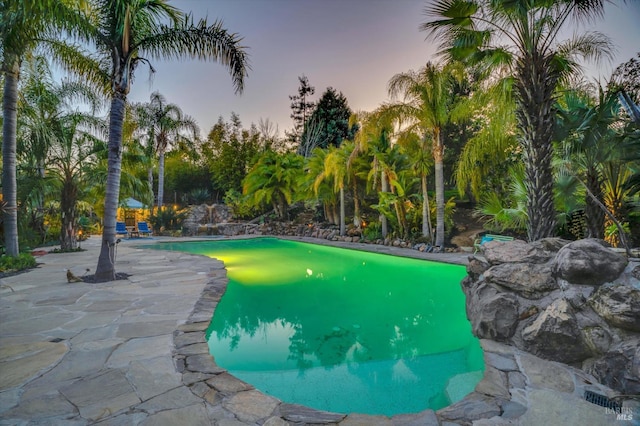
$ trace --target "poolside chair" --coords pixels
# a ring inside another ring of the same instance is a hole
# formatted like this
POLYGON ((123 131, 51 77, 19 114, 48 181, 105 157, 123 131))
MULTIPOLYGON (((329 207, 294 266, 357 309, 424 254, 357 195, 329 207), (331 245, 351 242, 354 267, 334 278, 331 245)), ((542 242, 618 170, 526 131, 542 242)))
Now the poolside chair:
POLYGON ((116 222, 116 236, 119 235, 125 235, 128 239, 129 235, 129 232, 127 228, 126 227, 125 222, 116 222))
POLYGON ((137 227, 138 233, 141 235, 146 235, 150 236, 153 234, 152 233, 148 226, 147 222, 143 222, 138 222, 137 227))

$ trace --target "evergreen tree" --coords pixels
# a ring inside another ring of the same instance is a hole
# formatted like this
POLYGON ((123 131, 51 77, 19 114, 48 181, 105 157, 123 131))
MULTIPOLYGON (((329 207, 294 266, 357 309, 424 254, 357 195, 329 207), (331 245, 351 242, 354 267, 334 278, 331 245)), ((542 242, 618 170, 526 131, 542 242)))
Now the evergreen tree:
POLYGON ((308 79, 305 75, 298 77, 300 84, 297 95, 290 95, 292 113, 290 117, 294 120, 294 128, 292 132, 287 134, 290 140, 296 144, 300 142, 300 138, 304 132, 306 128, 307 121, 315 105, 315 103, 309 100, 309 97, 315 93, 315 87, 309 85, 308 79))
MULTIPOLYGON (((309 125, 302 134, 302 141, 314 140, 317 147, 325 148, 331 145, 339 147, 344 139, 353 139, 357 130, 357 126, 350 126, 349 121, 352 111, 349 107, 345 96, 331 87, 329 87, 322 95, 308 121, 309 125), (308 138, 306 134, 310 129, 313 123, 317 134, 314 138, 308 138)), ((300 153, 308 151, 302 142, 299 149, 300 153)))

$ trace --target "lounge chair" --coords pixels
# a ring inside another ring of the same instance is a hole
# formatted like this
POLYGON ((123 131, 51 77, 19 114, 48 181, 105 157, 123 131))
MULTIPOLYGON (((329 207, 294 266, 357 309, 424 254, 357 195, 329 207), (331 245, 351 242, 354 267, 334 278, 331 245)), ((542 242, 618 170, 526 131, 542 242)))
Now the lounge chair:
POLYGON ((125 222, 116 222, 116 236, 119 235, 125 235, 128 239, 129 235, 129 232, 127 228, 126 227, 125 222))
POLYGON ((146 235, 150 236, 153 234, 152 233, 148 226, 147 222, 143 222, 138 222, 137 227, 138 233, 141 235, 146 235))

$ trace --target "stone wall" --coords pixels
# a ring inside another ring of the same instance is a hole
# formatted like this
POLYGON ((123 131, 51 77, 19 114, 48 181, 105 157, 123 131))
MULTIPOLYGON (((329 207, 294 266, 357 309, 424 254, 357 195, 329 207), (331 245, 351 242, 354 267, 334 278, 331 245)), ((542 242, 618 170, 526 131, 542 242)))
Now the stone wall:
POLYGON ((601 240, 588 239, 571 242, 558 239, 546 239, 529 244, 523 241, 504 242, 488 242, 483 247, 485 260, 478 257, 469 257, 468 275, 461 283, 467 299, 466 310, 474 333, 477 337, 501 342, 546 359, 575 366, 592 375, 605 385, 626 395, 640 395, 640 262, 637 258, 628 261, 626 257, 613 251, 601 240))
POLYGON ((191 235, 206 234, 208 229, 214 224, 218 224, 227 223, 231 218, 231 211, 225 204, 217 204, 209 205, 203 204, 201 205, 191 207, 187 216, 183 223, 183 230, 186 235, 191 235))

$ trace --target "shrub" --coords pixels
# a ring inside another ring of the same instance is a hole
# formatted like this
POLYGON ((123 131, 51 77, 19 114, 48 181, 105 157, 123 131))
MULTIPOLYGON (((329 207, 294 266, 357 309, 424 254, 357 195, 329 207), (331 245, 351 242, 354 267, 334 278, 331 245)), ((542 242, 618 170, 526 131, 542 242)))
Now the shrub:
POLYGON ((150 216, 150 220, 152 227, 156 232, 160 231, 180 230, 183 222, 187 215, 187 211, 178 211, 172 207, 160 209, 150 216))
POLYGON ((24 270, 32 268, 37 265, 35 258, 29 253, 21 253, 15 257, 4 255, 0 256, 0 272, 15 272, 24 270))

